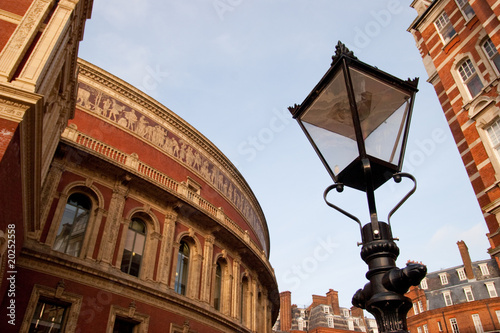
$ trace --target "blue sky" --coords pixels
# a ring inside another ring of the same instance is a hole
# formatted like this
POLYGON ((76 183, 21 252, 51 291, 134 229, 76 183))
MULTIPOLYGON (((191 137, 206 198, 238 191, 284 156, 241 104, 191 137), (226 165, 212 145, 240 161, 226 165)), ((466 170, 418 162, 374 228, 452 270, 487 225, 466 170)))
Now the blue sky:
MULTIPOLYGON (((368 281, 364 277, 367 267, 359 256, 359 229, 355 223, 327 206, 322 199, 323 191, 332 181, 296 122, 290 117, 287 107, 302 102, 328 69, 338 40, 347 45, 359 59, 403 79, 421 77, 403 170, 411 173, 418 179, 417 191, 391 219, 394 237, 399 237, 400 256, 397 264, 403 268, 407 260, 422 261, 432 271, 462 264, 456 242, 464 239, 474 260, 486 259, 488 244, 485 223, 456 147, 432 86, 426 82, 427 76, 413 38, 407 29, 416 17, 416 11, 409 7, 410 1, 386 0, 382 1, 276 0, 193 0, 189 1, 157 0, 94 0, 93 16, 87 23, 83 42, 80 47, 80 57, 104 69, 139 88, 188 121, 217 146, 238 168, 252 188, 265 213, 271 237, 271 263, 275 270, 280 290, 292 291, 292 302, 302 306, 311 304, 311 294, 323 295, 331 288, 339 291, 340 306, 349 307, 352 295, 368 281)), ((376 192, 379 220, 386 220, 387 214, 411 186, 407 181, 397 185, 391 181, 376 192)), ((329 199, 365 221, 369 220, 364 192, 346 189, 343 193, 330 195, 329 199)))

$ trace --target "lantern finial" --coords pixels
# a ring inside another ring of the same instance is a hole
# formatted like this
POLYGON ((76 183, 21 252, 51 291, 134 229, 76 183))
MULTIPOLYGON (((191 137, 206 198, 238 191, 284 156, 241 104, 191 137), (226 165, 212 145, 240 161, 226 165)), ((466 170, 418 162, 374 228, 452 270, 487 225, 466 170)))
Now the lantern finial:
POLYGON ((332 56, 332 66, 342 55, 346 55, 354 59, 357 59, 356 55, 355 57, 353 51, 351 51, 340 41, 338 41, 338 42, 335 48, 336 48, 336 51, 334 56, 332 56))

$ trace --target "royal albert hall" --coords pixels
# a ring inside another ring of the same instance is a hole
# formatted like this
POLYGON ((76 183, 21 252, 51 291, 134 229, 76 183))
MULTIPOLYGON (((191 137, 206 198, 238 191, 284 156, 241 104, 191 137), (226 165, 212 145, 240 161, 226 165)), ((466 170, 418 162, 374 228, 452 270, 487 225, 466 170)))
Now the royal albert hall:
POLYGON ((75 115, 62 134, 42 189, 41 226, 38 239, 26 242, 18 260, 18 307, 24 309, 21 332, 38 325, 52 325, 47 308, 54 312, 65 332, 86 332, 86 327, 107 328, 107 332, 270 332, 279 310, 279 296, 275 276, 269 261, 269 235, 263 212, 249 186, 235 167, 209 140, 170 110, 123 81, 80 59, 75 115))
POLYGON ((240 173, 221 151, 199 132, 169 109, 126 82, 77 57, 86 21, 91 15, 93 0, 18 0, 0 2, 0 189, 0 332, 116 332, 123 333, 162 332, 171 333, 270 332, 279 312, 279 293, 275 275, 269 261, 270 241, 266 220, 256 197, 240 173))

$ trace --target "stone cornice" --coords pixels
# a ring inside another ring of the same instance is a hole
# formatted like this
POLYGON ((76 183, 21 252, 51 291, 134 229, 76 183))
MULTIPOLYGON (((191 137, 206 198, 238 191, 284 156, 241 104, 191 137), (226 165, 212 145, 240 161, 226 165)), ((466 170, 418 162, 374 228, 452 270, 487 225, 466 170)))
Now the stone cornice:
POLYGON ((266 247, 266 253, 269 254, 269 237, 267 223, 262 209, 250 187, 241 174, 236 168, 218 148, 193 127, 169 109, 131 85, 107 72, 79 58, 79 70, 80 80, 89 84, 96 83, 112 91, 114 95, 118 95, 134 103, 142 109, 152 114, 165 122, 176 131, 176 134, 184 136, 189 141, 193 142, 205 152, 205 157, 219 165, 224 169, 244 192, 246 197, 251 203, 255 212, 259 218, 264 228, 266 247))
POLYGON ((43 252, 51 251, 35 245, 33 249, 28 245, 22 249, 21 253, 16 263, 18 267, 22 267, 34 271, 56 276, 65 280, 72 281, 141 302, 178 315, 195 320, 223 331, 229 329, 233 331, 241 330, 239 320, 222 315, 219 311, 212 310, 208 304, 179 295, 165 285, 152 281, 139 280, 124 273, 117 269, 111 268, 104 270, 102 266, 96 262, 91 262, 71 257, 71 261, 65 260, 58 256, 43 252))

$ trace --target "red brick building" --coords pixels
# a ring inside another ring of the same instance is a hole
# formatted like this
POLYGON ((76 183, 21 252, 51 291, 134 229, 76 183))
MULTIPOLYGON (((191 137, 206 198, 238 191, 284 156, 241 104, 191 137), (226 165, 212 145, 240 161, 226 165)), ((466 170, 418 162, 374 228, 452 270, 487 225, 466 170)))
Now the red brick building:
POLYGON ((312 302, 307 308, 300 308, 291 302, 291 292, 285 291, 280 293, 280 313, 277 322, 275 323, 273 331, 278 333, 281 332, 296 333, 300 332, 319 333, 331 333, 360 332, 377 333, 378 331, 376 320, 372 318, 366 318, 362 309, 354 307, 348 308, 340 307, 339 303, 338 292, 332 289, 330 289, 325 296, 317 295, 312 295, 312 302))
POLYGON ((0 233, 0 326, 2 332, 163 332, 178 333, 269 332, 278 315, 279 297, 276 279, 269 261, 270 240, 266 220, 259 204, 248 184, 231 162, 202 134, 170 110, 134 87, 93 65, 77 58, 78 45, 92 8, 92 0, 23 0, 0 2, 0 233))
POLYGON ((463 264, 455 267, 451 267, 433 272, 429 272, 419 286, 411 287, 407 295, 412 300, 413 308, 408 313, 408 331, 419 333, 438 332, 448 332, 452 333, 465 332, 500 332, 500 299, 497 295, 500 291, 500 273, 496 260, 491 259, 476 261, 471 261, 467 247, 462 240, 457 243, 461 255, 463 264))
POLYGON ((434 87, 451 130, 485 219, 489 231, 487 235, 491 246, 489 250, 490 255, 498 259, 500 255, 500 185, 500 124, 499 97, 500 59, 498 51, 500 45, 499 22, 500 8, 491 0, 438 0, 434 1, 414 0, 411 5, 417 12, 418 16, 407 30, 413 34, 429 77, 428 80, 434 87))

